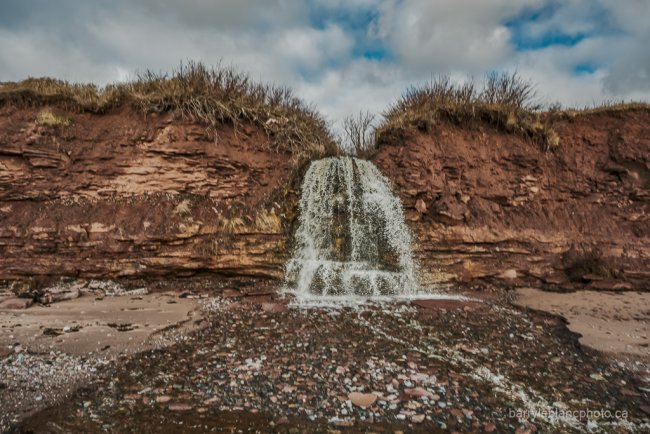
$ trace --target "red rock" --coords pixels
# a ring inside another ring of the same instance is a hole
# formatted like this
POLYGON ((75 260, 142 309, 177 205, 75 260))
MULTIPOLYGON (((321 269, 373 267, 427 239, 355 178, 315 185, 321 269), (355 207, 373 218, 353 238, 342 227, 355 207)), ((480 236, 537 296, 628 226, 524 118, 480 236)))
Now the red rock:
POLYGON ((472 416, 474 412, 471 410, 463 408, 462 411, 464 415, 464 416, 468 418, 472 416))
POLYGON ((464 419, 465 415, 464 414, 461 410, 454 408, 453 407, 450 411, 450 412, 455 418, 460 420, 464 419))
POLYGON ((169 396, 163 395, 161 396, 157 396, 156 398, 156 402, 159 403, 165 403, 170 401, 171 399, 171 397, 169 396))
POLYGON ((33 304, 33 299, 14 297, 16 298, 10 298, 0 302, 0 309, 25 309, 29 307, 33 304))
POLYGON ((427 397, 428 399, 432 399, 434 398, 434 394, 421 387, 417 387, 415 388, 408 388, 404 390, 404 393, 410 397, 420 398, 423 397, 427 397))
POLYGON ((241 292, 233 289, 225 289, 224 291, 223 289, 222 296, 225 298, 232 298, 242 296, 241 292))
POLYGON ((415 207, 417 211, 423 214, 426 214, 427 212, 427 207, 425 203, 422 199, 420 199, 416 201, 415 207))
POLYGON ((639 409, 648 415, 650 415, 650 405, 643 405, 639 407, 639 409))
POLYGON ((189 404, 185 403, 173 403, 168 406, 169 410, 176 411, 185 411, 192 410, 193 406, 189 404))
POLYGON ((370 406, 375 403, 378 397, 375 393, 365 393, 353 392, 348 395, 348 399, 355 405, 362 408, 366 408, 370 406))
POLYGON ((485 423, 484 426, 484 431, 489 433, 490 432, 494 432, 496 429, 496 425, 493 423, 485 423))
POLYGON ((275 303, 265 302, 266 303, 262 303, 262 310, 268 313, 278 313, 283 312, 287 310, 287 307, 284 305, 279 303, 275 303))
POLYGON ((333 421, 333 425, 339 427, 350 427, 354 426, 354 421, 350 420, 338 420, 334 422, 333 421))
POLYGON ((620 391, 622 395, 632 397, 640 397, 641 395, 637 392, 636 391, 624 388, 623 387, 620 391))

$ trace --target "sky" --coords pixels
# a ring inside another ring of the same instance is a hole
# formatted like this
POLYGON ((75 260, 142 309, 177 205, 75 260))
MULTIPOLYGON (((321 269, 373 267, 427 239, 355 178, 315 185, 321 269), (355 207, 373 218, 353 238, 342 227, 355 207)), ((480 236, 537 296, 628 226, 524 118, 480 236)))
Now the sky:
POLYGON ((438 75, 446 75, 459 82, 471 76, 480 81, 486 72, 513 71, 536 85, 540 102, 582 107, 605 101, 635 100, 650 101, 650 0, 211 0, 0 0, 0 81, 15 81, 31 77, 50 76, 76 82, 94 82, 101 85, 124 80, 148 69, 157 72, 171 71, 183 61, 196 60, 206 64, 232 66, 249 73, 255 80, 290 86, 307 102, 314 104, 336 128, 342 117, 365 110, 380 114, 410 86, 425 83, 438 75))

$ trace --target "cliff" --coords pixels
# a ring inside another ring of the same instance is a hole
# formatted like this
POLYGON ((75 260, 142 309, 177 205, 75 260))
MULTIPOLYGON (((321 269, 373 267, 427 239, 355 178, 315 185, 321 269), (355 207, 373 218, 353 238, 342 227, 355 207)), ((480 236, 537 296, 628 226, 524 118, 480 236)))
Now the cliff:
POLYGON ((431 285, 453 282, 457 285, 496 283, 502 286, 531 285, 556 290, 587 287, 595 289, 619 290, 632 289, 647 290, 650 280, 650 110, 642 108, 625 110, 607 109, 563 115, 553 123, 560 142, 553 150, 544 150, 532 140, 483 122, 461 124, 442 119, 430 124, 414 125, 394 131, 386 131, 379 137, 380 149, 372 158, 376 165, 393 180, 400 193, 416 239, 415 249, 425 281, 431 285))
POLYGON ((213 128, 180 118, 172 113, 145 114, 126 105, 103 114, 83 113, 56 108, 23 106, 8 104, 0 107, 0 280, 29 280, 34 285, 64 276, 82 278, 168 278, 207 275, 213 282, 259 291, 268 290, 268 283, 282 278, 286 253, 287 225, 283 223, 295 200, 285 200, 294 169, 291 151, 276 148, 261 128, 251 123, 213 128))
MULTIPOLYGON (((145 112, 125 103, 101 112, 70 109, 60 104, 11 102, 0 105, 0 282, 26 281, 33 288, 64 277, 87 279, 123 279, 128 282, 197 282, 207 289, 237 288, 249 294, 273 291, 280 285, 288 258, 303 166, 296 163, 296 151, 279 145, 263 124, 245 120, 207 125, 171 111, 145 112)), ((609 290, 647 289, 650 282, 650 113, 647 109, 605 110, 564 116, 554 122, 560 145, 545 151, 533 140, 480 121, 464 123, 443 120, 382 133, 373 162, 390 178, 402 200, 415 241, 414 250, 420 266, 422 283, 431 286, 450 284, 469 287, 530 285, 555 290, 587 288, 609 290)))

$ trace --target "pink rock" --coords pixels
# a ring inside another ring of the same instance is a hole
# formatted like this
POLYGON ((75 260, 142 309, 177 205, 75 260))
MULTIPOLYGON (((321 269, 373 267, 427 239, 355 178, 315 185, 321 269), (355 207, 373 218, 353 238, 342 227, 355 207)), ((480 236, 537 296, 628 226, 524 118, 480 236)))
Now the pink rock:
POLYGON ((417 211, 423 214, 425 214, 427 211, 427 207, 425 203, 422 199, 420 199, 416 201, 415 207, 417 211))
POLYGON ((355 405, 362 408, 366 408, 370 406, 375 403, 377 399, 377 395, 374 393, 365 393, 353 392, 348 395, 348 399, 355 405))
POLYGON ((26 298, 20 298, 14 297, 16 298, 10 298, 0 302, 0 309, 25 309, 29 307, 33 304, 33 300, 26 298))
POLYGON ((425 417, 425 415, 421 414, 415 414, 417 415, 412 415, 410 419, 411 419, 411 422, 416 423, 420 423, 424 421, 425 417))
POLYGON ((429 399, 433 399, 434 398, 434 394, 421 387, 418 387, 410 389, 408 388, 404 390, 404 393, 408 395, 409 397, 413 397, 417 398, 426 397, 429 399))
POLYGON ((175 404, 170 404, 168 408, 173 411, 187 411, 193 409, 193 406, 189 404, 183 403, 173 403, 175 404))
POLYGON ((271 313, 278 313, 286 311, 287 309, 285 305, 279 303, 275 303, 265 302, 266 303, 262 303, 262 309, 264 312, 271 313))
POLYGON ((503 279, 509 280, 511 279, 515 279, 519 276, 518 275, 517 271, 514 269, 508 269, 503 272, 497 276, 498 278, 503 279))
POLYGON ((236 290, 230 289, 224 289, 222 295, 225 298, 229 298, 238 297, 242 296, 241 292, 236 290))

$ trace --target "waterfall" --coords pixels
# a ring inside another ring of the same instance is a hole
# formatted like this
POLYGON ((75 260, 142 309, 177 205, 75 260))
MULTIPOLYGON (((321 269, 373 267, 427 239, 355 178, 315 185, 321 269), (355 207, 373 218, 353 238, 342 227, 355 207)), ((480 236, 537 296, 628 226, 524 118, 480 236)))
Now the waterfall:
POLYGON ((286 268, 287 282, 299 301, 311 299, 396 296, 413 295, 417 292, 414 264, 411 253, 411 236, 405 223, 401 202, 392 192, 389 182, 371 162, 349 157, 334 157, 312 162, 303 181, 298 226, 295 236, 295 247, 293 256, 286 268))

